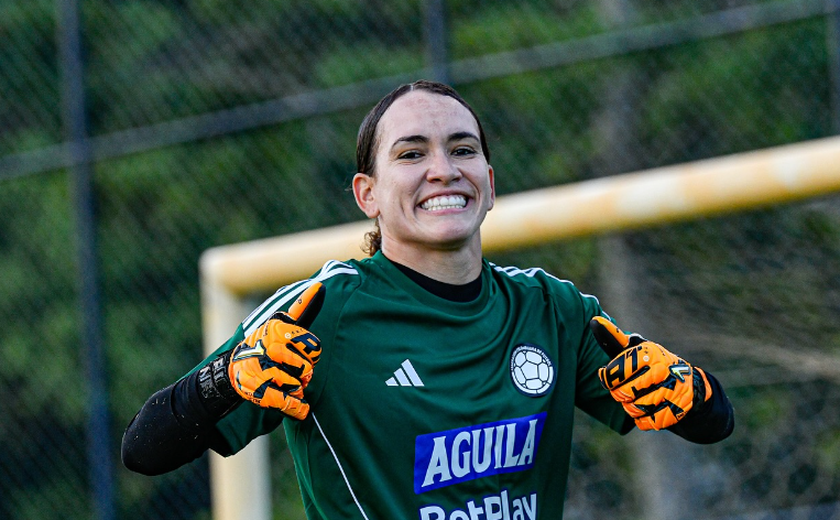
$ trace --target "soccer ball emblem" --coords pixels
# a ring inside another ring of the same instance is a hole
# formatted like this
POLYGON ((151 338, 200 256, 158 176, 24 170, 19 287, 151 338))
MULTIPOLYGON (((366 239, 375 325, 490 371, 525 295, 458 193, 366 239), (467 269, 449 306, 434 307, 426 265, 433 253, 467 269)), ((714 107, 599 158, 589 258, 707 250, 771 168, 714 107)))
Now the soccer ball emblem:
POLYGON ((511 356, 511 376, 514 384, 519 391, 529 396, 541 396, 546 394, 554 383, 555 372, 552 362, 542 348, 531 344, 521 344, 516 346, 511 356))

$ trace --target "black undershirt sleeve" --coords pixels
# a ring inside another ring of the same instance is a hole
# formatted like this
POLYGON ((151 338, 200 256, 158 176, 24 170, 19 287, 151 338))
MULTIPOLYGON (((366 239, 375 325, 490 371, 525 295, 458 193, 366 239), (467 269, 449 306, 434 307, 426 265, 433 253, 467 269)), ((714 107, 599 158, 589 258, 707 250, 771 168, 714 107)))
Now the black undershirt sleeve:
POLYGON ((200 457, 208 448, 224 455, 230 454, 230 448, 214 427, 218 420, 245 401, 237 397, 218 396, 208 399, 201 394, 199 383, 200 372, 196 371, 183 379, 153 394, 146 402, 127 427, 123 437, 121 454, 123 463, 128 469, 146 475, 159 475, 176 469, 200 457))
POLYGON ((718 442, 727 438, 734 429, 734 410, 719 381, 706 370, 706 375, 712 390, 712 397, 687 413, 684 418, 667 430, 691 442, 699 444, 709 444, 718 442))

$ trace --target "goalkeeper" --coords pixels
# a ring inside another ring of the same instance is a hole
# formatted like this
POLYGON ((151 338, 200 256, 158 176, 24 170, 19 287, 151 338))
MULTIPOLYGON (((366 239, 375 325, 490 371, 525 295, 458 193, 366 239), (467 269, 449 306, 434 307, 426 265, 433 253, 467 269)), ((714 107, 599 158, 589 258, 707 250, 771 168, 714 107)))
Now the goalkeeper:
POLYGON ((497 266, 482 257, 480 226, 495 200, 494 172, 482 126, 472 108, 449 86, 423 80, 395 89, 376 105, 361 124, 357 144, 357 170, 351 186, 359 208, 376 223, 368 238, 369 259, 328 262, 310 278, 281 288, 248 316, 227 342, 183 378, 151 396, 126 429, 121 448, 127 468, 148 475, 163 474, 193 460, 209 449, 228 456, 283 424, 309 520, 418 518, 422 520, 492 519, 562 519, 575 406, 623 435, 632 429, 667 430, 693 443, 713 443, 728 437, 734 426, 734 411, 715 377, 657 344, 619 329, 594 297, 542 270, 497 266))

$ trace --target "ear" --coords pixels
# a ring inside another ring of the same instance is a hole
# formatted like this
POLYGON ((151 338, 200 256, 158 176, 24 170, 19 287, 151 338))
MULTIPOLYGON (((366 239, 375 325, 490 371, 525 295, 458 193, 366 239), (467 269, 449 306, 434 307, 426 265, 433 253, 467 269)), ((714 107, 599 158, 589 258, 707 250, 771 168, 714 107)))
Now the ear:
POLYGON ((365 214, 369 218, 375 218, 379 216, 379 209, 374 194, 373 190, 375 183, 375 179, 369 175, 364 173, 356 173, 352 181, 352 187, 355 199, 358 206, 365 214))
POLYGON ((490 203, 488 207, 488 211, 494 207, 495 200, 496 196, 495 190, 494 171, 492 166, 488 165, 488 170, 490 189, 490 203))

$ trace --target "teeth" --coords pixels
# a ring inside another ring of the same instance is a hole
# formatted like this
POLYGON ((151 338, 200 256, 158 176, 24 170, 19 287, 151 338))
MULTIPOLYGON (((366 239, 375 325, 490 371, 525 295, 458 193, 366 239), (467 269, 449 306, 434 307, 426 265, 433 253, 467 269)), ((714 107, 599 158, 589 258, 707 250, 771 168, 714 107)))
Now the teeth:
POLYGON ((466 197, 459 195, 454 195, 450 196, 445 196, 435 197, 424 202, 421 206, 423 209, 433 211, 455 208, 463 208, 466 204, 466 197))

